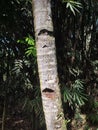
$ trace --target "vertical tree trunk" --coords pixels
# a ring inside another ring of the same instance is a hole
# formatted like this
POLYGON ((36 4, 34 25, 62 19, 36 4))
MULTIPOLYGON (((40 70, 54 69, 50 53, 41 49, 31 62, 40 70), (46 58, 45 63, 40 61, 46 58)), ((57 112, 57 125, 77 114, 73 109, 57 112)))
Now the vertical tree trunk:
POLYGON ((4 128, 5 126, 5 121, 6 109, 6 95, 5 95, 4 99, 4 103, 3 106, 4 104, 3 108, 2 121, 2 130, 6 129, 4 128))
POLYGON ((33 8, 34 24, 36 41, 37 55, 38 69, 39 73, 40 83, 42 98, 43 108, 45 116, 47 130, 66 130, 64 116, 62 107, 60 91, 59 86, 58 76, 57 71, 56 50, 55 45, 55 39, 53 35, 53 25, 51 15, 52 17, 51 10, 51 4, 50 0, 33 0, 33 8))

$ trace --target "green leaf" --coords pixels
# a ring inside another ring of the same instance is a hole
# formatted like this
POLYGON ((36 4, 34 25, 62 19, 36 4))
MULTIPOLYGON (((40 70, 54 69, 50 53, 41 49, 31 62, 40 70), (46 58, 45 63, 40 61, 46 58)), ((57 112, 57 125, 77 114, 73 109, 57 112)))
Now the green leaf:
POLYGON ((64 0, 61 2, 66 3, 67 3, 66 6, 66 8, 70 8, 70 9, 75 16, 75 12, 81 13, 80 12, 78 9, 78 8, 82 8, 82 4, 76 1, 70 0, 64 0))
POLYGON ((35 43, 35 42, 33 38, 29 35, 29 36, 25 38, 26 43, 29 45, 33 45, 34 47, 35 43))
POLYGON ((36 57, 36 49, 33 47, 29 47, 25 53, 28 57, 29 56, 31 55, 35 57, 36 57))
POLYGON ((25 41, 23 40, 17 40, 17 43, 25 44, 25 41))

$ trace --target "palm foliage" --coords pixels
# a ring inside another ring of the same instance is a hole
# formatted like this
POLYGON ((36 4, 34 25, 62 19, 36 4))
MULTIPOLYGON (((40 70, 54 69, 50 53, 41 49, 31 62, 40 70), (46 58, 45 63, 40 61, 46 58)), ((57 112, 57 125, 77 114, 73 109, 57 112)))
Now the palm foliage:
POLYGON ((74 108, 78 106, 80 106, 84 105, 86 100, 87 100, 87 97, 84 91, 84 89, 83 82, 81 80, 77 79, 74 83, 69 86, 66 86, 64 89, 64 102, 68 102, 71 107, 74 108))
POLYGON ((66 3, 66 8, 69 8, 75 16, 76 12, 80 13, 79 8, 82 8, 82 4, 76 1, 72 0, 64 0, 61 2, 66 3))

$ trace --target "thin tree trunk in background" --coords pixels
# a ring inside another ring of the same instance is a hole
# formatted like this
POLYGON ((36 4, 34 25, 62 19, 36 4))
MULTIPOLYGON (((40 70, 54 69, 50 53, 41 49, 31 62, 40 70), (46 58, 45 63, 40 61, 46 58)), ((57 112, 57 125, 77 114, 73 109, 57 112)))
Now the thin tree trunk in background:
POLYGON ((6 96, 5 94, 4 102, 3 106, 4 104, 3 108, 2 121, 2 130, 6 129, 4 128, 5 126, 5 121, 6 109, 6 96))
POLYGON ((33 8, 34 24, 36 41, 37 55, 38 68, 40 81, 40 86, 41 90, 43 107, 46 123, 47 130, 66 130, 64 116, 62 107, 60 91, 59 86, 58 76, 57 69, 56 52, 55 43, 55 39, 53 35, 53 25, 51 15, 52 17, 51 10, 51 4, 50 0, 33 0, 33 8))

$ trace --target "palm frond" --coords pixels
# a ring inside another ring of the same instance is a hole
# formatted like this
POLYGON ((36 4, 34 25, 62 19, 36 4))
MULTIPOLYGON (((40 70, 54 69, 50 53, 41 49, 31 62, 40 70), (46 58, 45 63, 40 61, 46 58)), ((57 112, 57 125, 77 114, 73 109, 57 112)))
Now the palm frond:
POLYGON ((64 0, 61 2, 66 3, 66 8, 69 8, 75 16, 76 12, 80 13, 79 8, 82 8, 82 4, 76 1, 72 0, 64 0))

